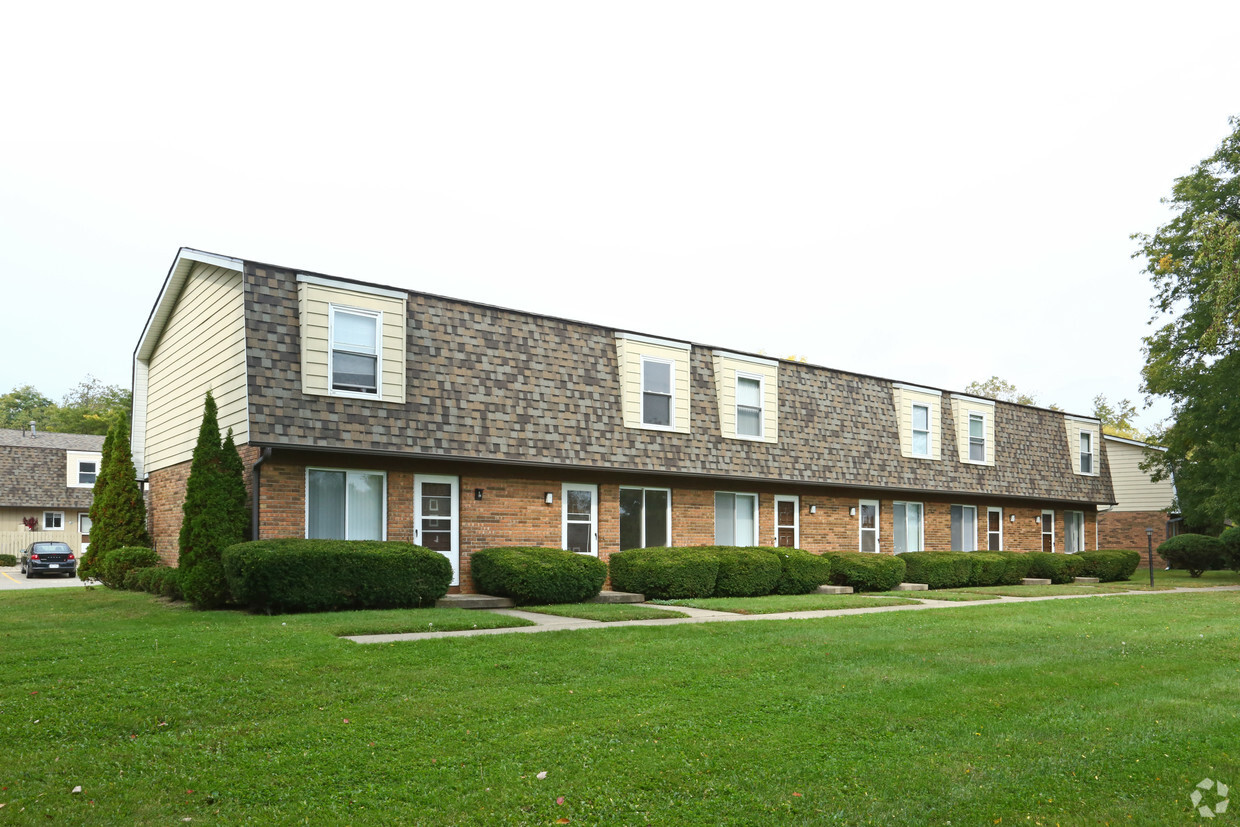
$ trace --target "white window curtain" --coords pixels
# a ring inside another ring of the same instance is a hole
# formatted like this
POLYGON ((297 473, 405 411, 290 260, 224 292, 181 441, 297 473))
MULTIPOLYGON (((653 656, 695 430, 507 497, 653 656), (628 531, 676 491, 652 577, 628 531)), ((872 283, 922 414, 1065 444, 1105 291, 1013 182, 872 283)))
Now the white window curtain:
POLYGON ((951 510, 951 538, 952 550, 963 551, 975 551, 977 538, 976 507, 952 505, 951 510))
POLYGON ((929 410, 927 406, 913 405, 912 410, 913 444, 913 454, 920 456, 926 456, 930 455, 929 432, 929 410))
POLYGON ((747 494, 715 493, 715 541, 718 546, 751 546, 755 544, 756 495, 747 494))
POLYGON ((760 380, 750 377, 738 376, 736 382, 737 406, 737 433, 740 435, 762 437, 762 415, 761 384, 760 380))
POLYGON ((384 478, 382 473, 322 470, 310 470, 308 475, 307 508, 307 538, 316 539, 380 540, 383 536, 383 514, 384 478))
POLYGON ((923 509, 921 503, 904 503, 898 502, 893 504, 894 549, 896 553, 923 551, 922 544, 923 509))

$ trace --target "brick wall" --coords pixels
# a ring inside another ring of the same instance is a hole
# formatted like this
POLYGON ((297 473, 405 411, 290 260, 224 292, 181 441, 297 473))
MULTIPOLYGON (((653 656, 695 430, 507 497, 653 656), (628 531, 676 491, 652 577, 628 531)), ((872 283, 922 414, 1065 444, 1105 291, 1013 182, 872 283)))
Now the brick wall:
MULTIPOLYGON (((146 503, 148 527, 157 552, 166 564, 176 567, 179 555, 179 535, 183 518, 183 510, 186 486, 190 471, 191 461, 178 464, 150 472, 146 503)), ((252 465, 259 456, 259 449, 243 443, 237 447, 244 466, 244 477, 247 493, 252 491, 252 465)))
POLYGON ((1166 539, 1166 527, 1169 515, 1162 511, 1133 511, 1129 512, 1103 512, 1098 515, 1098 540, 1100 549, 1131 549, 1140 553, 1142 559, 1141 566, 1148 567, 1146 528, 1154 529, 1153 544, 1155 551, 1154 560, 1156 568, 1164 568, 1167 564, 1156 553, 1158 545, 1166 539))

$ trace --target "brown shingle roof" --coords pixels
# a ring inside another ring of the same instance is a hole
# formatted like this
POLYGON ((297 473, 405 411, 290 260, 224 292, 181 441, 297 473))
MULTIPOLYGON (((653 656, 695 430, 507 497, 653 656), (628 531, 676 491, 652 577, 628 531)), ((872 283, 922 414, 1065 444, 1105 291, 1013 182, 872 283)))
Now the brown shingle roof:
MULTIPOLYGON (((66 485, 66 452, 64 448, 40 444, 47 435, 40 433, 37 439, 38 445, 15 446, 0 442, 0 506, 28 508, 89 509, 93 498, 93 488, 71 488, 66 485)), ((83 441, 61 440, 79 446, 71 450, 101 451, 103 438, 86 435, 59 434, 58 437, 86 437, 83 441)))
POLYGON ((407 400, 404 406, 302 394, 296 272, 247 262, 245 288, 251 432, 253 443, 437 457, 793 482, 1104 503, 1113 501, 1105 451, 1098 478, 1073 475, 1062 413, 996 402, 995 467, 967 465, 956 458, 951 405, 943 404, 944 458, 936 462, 901 458, 891 381, 792 362, 779 364, 779 443, 773 444, 722 439, 709 348, 695 346, 691 353, 691 434, 631 429, 623 427, 614 330, 418 293, 409 293, 407 400))
POLYGON ((95 435, 45 432, 40 430, 36 434, 26 431, 11 429, 0 429, 0 446, 53 448, 63 450, 101 452, 104 437, 95 435))

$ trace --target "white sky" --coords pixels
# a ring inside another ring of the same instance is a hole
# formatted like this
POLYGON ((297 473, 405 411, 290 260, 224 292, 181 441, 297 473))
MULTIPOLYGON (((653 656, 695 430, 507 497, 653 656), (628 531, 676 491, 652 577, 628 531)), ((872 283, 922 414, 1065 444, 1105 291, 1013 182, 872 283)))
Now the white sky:
MULTIPOLYGON (((179 245, 777 356, 802 355, 821 365, 955 389, 996 373, 1045 402, 1086 414, 1096 393, 1140 401, 1141 336, 1148 334, 1150 285, 1132 254, 1131 232, 1151 231, 1170 215, 1158 200, 1228 133, 1227 115, 1240 113, 1235 45, 1240 3, 591 3, 122 4, 26 4, 7 7, 0 36, 0 277, 6 308, 0 331, 0 393, 27 382, 57 400, 87 373, 128 387, 133 347, 179 245)), ((1147 427, 1168 411, 1161 402, 1139 419, 1147 427)))

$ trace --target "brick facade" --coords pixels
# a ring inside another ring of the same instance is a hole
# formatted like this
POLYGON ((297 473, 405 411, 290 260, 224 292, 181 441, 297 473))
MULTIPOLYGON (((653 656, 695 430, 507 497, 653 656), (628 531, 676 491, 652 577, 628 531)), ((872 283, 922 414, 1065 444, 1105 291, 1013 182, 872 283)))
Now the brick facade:
POLYGON ((1098 513, 1098 540, 1100 549, 1129 549, 1141 553, 1141 566, 1148 567, 1148 542, 1146 528, 1153 529, 1154 565, 1159 568, 1164 568, 1167 564, 1156 553, 1157 548, 1166 538, 1168 514, 1162 511, 1114 511, 1098 513))
MULTIPOLYGON (((186 461, 175 465, 153 471, 149 474, 148 489, 146 493, 147 523, 155 549, 165 564, 176 567, 179 556, 179 536, 182 522, 186 487, 190 471, 191 461, 186 461)), ((252 465, 258 459, 260 452, 258 448, 245 444, 237 445, 244 469, 244 479, 247 491, 252 493, 252 465)))
MULTIPOLYGON (((642 475, 553 474, 509 467, 420 462, 396 458, 323 455, 277 451, 261 468, 260 538, 304 537, 306 521, 306 467, 349 468, 387 473, 387 539, 414 542, 413 482, 417 474, 458 476, 459 484, 460 592, 473 591, 469 563, 471 553, 483 548, 512 545, 562 547, 562 482, 598 484, 598 547, 601 560, 620 549, 619 496, 622 485, 671 489, 672 545, 713 545, 715 528, 714 495, 717 490, 758 494, 760 544, 775 544, 775 495, 798 495, 799 546, 814 552, 859 550, 858 516, 848 514, 863 498, 880 501, 880 552, 893 552, 892 504, 897 501, 922 501, 926 549, 949 550, 951 505, 975 505, 978 516, 977 549, 987 549, 987 507, 1003 507, 1003 549, 1030 552, 1041 548, 1041 526, 1037 521, 1044 508, 1056 510, 1056 550, 1064 550, 1064 509, 1082 510, 1081 506, 1061 503, 1013 504, 997 499, 892 497, 890 493, 774 485, 740 487, 689 478, 654 478, 642 475), (547 491, 553 493, 552 505, 544 502, 547 491), (482 499, 475 499, 475 489, 482 489, 482 499)), ((1095 549, 1095 513, 1085 506, 1085 548, 1095 549)))

